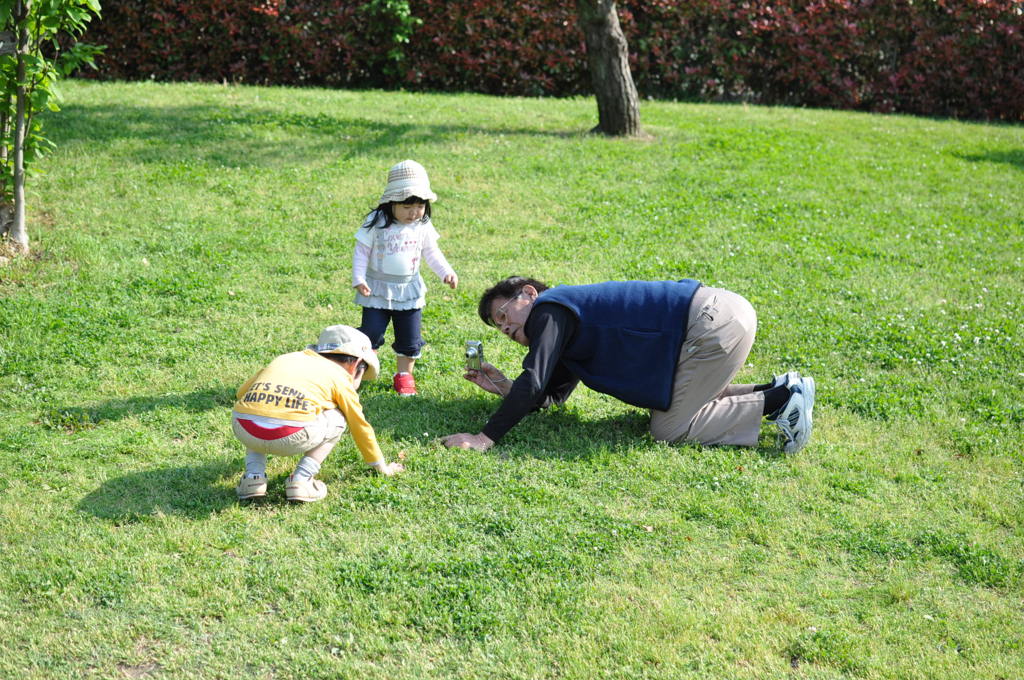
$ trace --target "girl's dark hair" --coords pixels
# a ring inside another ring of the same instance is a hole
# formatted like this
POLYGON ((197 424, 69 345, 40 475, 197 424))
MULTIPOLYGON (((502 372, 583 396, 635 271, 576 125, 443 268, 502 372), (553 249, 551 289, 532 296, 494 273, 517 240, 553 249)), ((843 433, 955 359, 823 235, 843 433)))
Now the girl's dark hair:
POLYGON ((490 308, 493 301, 498 298, 509 300, 518 296, 526 285, 530 285, 540 293, 548 289, 547 285, 535 279, 516 276, 511 276, 499 282, 484 292, 478 306, 478 314, 485 324, 495 326, 490 314, 490 308))
POLYGON ((416 204, 421 203, 425 204, 424 216, 420 221, 424 223, 428 222, 431 218, 431 202, 415 196, 411 196, 402 201, 397 201, 380 204, 377 208, 369 212, 366 217, 364 227, 369 229, 374 228, 388 228, 395 222, 392 207, 395 203, 402 204, 416 204))

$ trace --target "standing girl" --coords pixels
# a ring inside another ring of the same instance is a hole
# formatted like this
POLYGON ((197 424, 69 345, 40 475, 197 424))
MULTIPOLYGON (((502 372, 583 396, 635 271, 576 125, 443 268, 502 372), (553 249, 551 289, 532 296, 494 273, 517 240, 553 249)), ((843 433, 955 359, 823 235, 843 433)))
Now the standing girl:
POLYGON ((421 335, 421 321, 427 288, 419 272, 422 257, 444 283, 455 289, 459 278, 437 246, 438 233, 431 222, 431 204, 437 197, 431 190, 427 174, 423 166, 413 160, 405 160, 389 169, 387 184, 377 208, 370 212, 356 235, 352 282, 356 292, 356 302, 363 307, 360 330, 368 336, 375 351, 382 345, 389 322, 393 322, 395 339, 392 348, 397 356, 397 369, 393 382, 395 391, 402 396, 416 395, 413 367, 425 342, 421 335))

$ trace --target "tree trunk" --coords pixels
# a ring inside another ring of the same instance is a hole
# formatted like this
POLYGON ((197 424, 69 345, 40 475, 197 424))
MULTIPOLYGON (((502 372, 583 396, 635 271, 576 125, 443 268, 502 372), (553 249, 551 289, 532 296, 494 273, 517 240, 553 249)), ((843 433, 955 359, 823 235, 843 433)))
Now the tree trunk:
POLYGON ((26 119, 25 62, 28 39, 28 26, 27 17, 31 0, 17 0, 15 12, 17 17, 18 34, 17 39, 17 61, 16 70, 17 86, 13 180, 14 210, 13 221, 8 235, 11 241, 23 252, 29 252, 29 241, 25 221, 25 191, 24 152, 26 119))
MULTIPOLYGON (((7 199, 7 184, 6 172, 0 180, 0 244, 6 241, 13 222, 14 207, 13 202, 7 199)), ((0 114, 0 140, 8 140, 9 128, 9 117, 5 114, 0 114)), ((0 142, 0 166, 6 167, 8 162, 8 144, 0 142)), ((10 108, 10 100, 0 105, 0 107, 6 106, 6 110, 10 108)), ((0 254, 0 264, 3 264, 3 256, 0 254)), ((0 253, 4 249, 0 247, 0 253)))
POLYGON ((578 20, 586 42, 588 64, 598 105, 599 123, 593 131, 612 136, 635 136, 640 134, 638 98, 628 61, 628 46, 620 25, 614 0, 577 0, 578 20))

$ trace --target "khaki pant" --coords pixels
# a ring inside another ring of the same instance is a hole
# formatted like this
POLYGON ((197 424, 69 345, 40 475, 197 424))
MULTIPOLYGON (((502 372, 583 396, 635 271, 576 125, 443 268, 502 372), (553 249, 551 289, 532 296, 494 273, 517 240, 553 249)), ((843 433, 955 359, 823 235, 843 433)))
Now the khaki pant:
POLYGON ((712 445, 755 446, 758 440, 764 407, 763 392, 753 392, 753 385, 730 385, 731 381, 744 364, 753 343, 757 328, 756 314, 749 302, 738 294, 722 289, 702 287, 695 293, 690 309, 686 336, 676 368, 672 401, 667 411, 651 410, 651 433, 656 440, 671 442, 691 441, 712 445))
POLYGON ((264 440, 250 434, 238 424, 238 418, 244 416, 233 412, 232 417, 233 432, 238 440, 247 448, 247 452, 253 452, 265 455, 284 456, 309 456, 322 463, 340 439, 347 426, 346 420, 338 409, 330 409, 321 413, 317 419, 302 429, 288 436, 272 440, 264 440))

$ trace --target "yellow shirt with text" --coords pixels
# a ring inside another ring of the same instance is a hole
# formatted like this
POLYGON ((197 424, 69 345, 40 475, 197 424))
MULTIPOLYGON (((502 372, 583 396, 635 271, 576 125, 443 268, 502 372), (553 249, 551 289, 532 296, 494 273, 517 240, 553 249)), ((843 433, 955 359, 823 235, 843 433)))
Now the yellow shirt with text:
POLYGON ((308 349, 279 356, 240 387, 237 392, 234 412, 295 422, 312 422, 324 411, 336 408, 343 414, 356 445, 366 463, 376 464, 385 462, 373 429, 365 418, 352 376, 338 364, 308 349))

